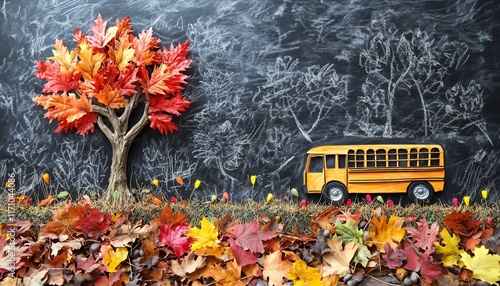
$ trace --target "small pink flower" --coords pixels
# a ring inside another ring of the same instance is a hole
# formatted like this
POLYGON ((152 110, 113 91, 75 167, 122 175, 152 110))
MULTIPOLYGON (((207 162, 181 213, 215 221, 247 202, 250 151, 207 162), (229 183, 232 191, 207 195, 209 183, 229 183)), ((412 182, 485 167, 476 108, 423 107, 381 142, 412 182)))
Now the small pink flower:
POLYGON ((456 208, 457 206, 458 208, 459 202, 458 198, 453 198, 453 204, 456 208))
POLYGON ((307 205, 307 200, 306 199, 302 199, 301 203, 302 207, 306 207, 307 205))
POLYGON ((372 201, 372 199, 370 194, 366 194, 365 199, 366 197, 366 199, 370 204, 372 201))
POLYGON ((346 206, 351 206, 352 205, 352 201, 349 197, 346 201, 346 206))
POLYGON ((387 205, 390 209, 391 208, 394 206, 394 202, 390 199, 388 199, 387 201, 387 205))

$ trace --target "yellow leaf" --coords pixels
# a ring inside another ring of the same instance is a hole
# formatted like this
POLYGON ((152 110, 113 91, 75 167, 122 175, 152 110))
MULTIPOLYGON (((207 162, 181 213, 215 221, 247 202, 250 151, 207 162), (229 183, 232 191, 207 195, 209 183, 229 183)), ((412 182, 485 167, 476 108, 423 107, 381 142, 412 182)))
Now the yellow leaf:
POLYGON ((108 246, 103 247, 102 253, 103 259, 102 263, 104 264, 102 265, 108 266, 107 272, 116 272, 116 268, 122 261, 126 260, 127 256, 128 256, 128 252, 126 247, 119 247, 114 251, 112 246, 110 245, 106 245, 108 246))
POLYGON ((99 53, 93 54, 92 48, 91 48, 89 43, 83 41, 80 45, 80 51, 78 51, 78 55, 80 59, 76 64, 76 69, 81 73, 85 80, 92 81, 94 74, 96 74, 105 58, 105 54, 99 53))
POLYGON ((470 202, 470 196, 465 196, 464 195, 463 200, 466 206, 469 206, 470 202))
POLYGON ((440 231, 439 235, 442 239, 441 244, 437 242, 434 242, 435 250, 436 254, 440 254, 443 256, 442 261, 444 266, 450 267, 454 265, 458 265, 459 260, 459 256, 461 252, 459 249, 460 237, 454 234, 451 236, 447 229, 445 228, 440 231))
POLYGON ((388 242, 391 248, 397 248, 399 243, 405 236, 406 232, 404 227, 402 227, 403 223, 405 219, 403 217, 399 217, 391 215, 388 222, 384 213, 381 217, 380 221, 374 216, 370 223, 370 228, 369 233, 373 241, 366 243, 370 243, 370 245, 375 244, 381 253, 385 253, 384 245, 388 242))
POLYGON ((53 46, 56 50, 52 50, 53 56, 46 59, 52 60, 58 63, 60 67, 61 74, 70 74, 72 71, 72 66, 76 53, 72 51, 71 55, 68 51, 68 49, 64 44, 63 40, 56 40, 55 44, 53 46))
POLYGON ((494 284, 498 281, 500 281, 500 255, 496 254, 489 254, 489 250, 483 245, 473 251, 474 257, 463 251, 460 255, 465 267, 473 272, 473 278, 482 280, 494 284))
POLYGON ((307 265, 303 260, 299 259, 294 262, 292 266, 288 271, 287 278, 293 281, 293 285, 322 286, 324 285, 321 280, 322 276, 317 268, 309 267, 307 265))
POLYGON ((116 42, 116 46, 114 50, 114 61, 118 69, 123 72, 130 64, 134 56, 134 54, 135 50, 131 48, 131 44, 128 40, 127 36, 120 38, 120 42, 116 42))
POLYGON ((192 238, 195 238, 196 240, 191 246, 191 250, 194 251, 200 248, 205 247, 217 247, 219 242, 218 237, 218 231, 216 227, 205 217, 203 217, 201 223, 201 228, 193 227, 186 231, 185 235, 192 238))
POLYGON ((157 178, 155 178, 152 180, 152 184, 156 186, 157 187, 159 187, 159 182, 157 178))

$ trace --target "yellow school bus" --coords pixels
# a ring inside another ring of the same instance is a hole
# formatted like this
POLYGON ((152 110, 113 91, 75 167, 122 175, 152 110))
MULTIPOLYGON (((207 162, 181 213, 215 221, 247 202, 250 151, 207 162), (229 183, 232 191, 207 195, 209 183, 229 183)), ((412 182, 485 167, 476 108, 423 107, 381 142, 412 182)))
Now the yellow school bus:
POLYGON ((428 201, 432 199, 434 192, 442 191, 444 187, 445 169, 443 147, 437 144, 367 144, 365 145, 343 145, 321 146, 313 148, 307 152, 308 156, 303 173, 303 186, 305 193, 314 194, 322 194, 334 204, 343 204, 350 193, 407 193, 410 199, 417 202, 428 201))

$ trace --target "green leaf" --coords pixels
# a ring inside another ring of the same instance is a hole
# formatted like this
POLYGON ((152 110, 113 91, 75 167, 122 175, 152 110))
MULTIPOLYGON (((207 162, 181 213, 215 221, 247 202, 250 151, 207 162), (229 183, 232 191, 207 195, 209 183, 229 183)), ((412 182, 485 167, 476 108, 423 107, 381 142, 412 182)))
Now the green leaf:
POLYGON ((117 191, 116 190, 113 194, 113 198, 115 201, 118 200, 119 196, 120 198, 120 193, 117 191))
POLYGON ((343 242, 345 244, 351 241, 354 241, 358 243, 362 244, 363 240, 362 242, 363 231, 358 228, 356 221, 351 218, 349 218, 344 225, 340 220, 336 220, 335 225, 335 232, 339 235, 340 235, 343 242))
POLYGON ((298 192, 296 188, 292 188, 290 191, 293 196, 298 197, 299 196, 298 192))
POLYGON ((69 192, 67 191, 61 191, 57 196, 58 199, 64 199, 69 196, 69 192))

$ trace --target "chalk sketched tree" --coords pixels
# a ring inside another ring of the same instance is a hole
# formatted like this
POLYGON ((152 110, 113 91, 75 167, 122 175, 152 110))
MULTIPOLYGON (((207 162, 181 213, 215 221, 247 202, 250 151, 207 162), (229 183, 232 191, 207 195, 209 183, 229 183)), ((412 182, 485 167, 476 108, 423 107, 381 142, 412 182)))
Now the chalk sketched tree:
POLYGON ((472 80, 466 88, 462 84, 458 83, 446 91, 445 95, 446 97, 446 102, 444 105, 444 114, 440 113, 439 115, 444 117, 443 124, 445 128, 464 130, 474 126, 480 130, 492 146, 494 145, 487 132, 486 123, 481 113, 484 105, 483 96, 484 91, 480 84, 478 84, 472 80))
POLYGON ((363 87, 364 96, 360 100, 364 108, 362 114, 371 113, 377 120, 385 120, 382 136, 389 137, 393 135, 393 118, 395 111, 396 97, 400 94, 418 95, 421 112, 423 113, 421 126, 425 137, 429 137, 433 129, 430 118, 435 111, 437 94, 443 92, 444 82, 446 76, 465 60, 468 46, 449 41, 445 38, 437 42, 426 32, 419 29, 410 30, 400 33, 391 25, 383 24, 377 28, 360 55, 360 65, 364 68, 368 75, 363 87), (384 110, 380 115, 379 107, 384 110))
POLYGON ((272 118, 291 118, 303 137, 308 141, 313 142, 309 134, 318 126, 321 121, 328 117, 332 111, 346 100, 348 82, 347 77, 338 75, 332 64, 326 64, 323 66, 316 65, 308 67, 306 71, 298 69, 299 60, 288 57, 278 57, 274 65, 269 70, 266 76, 267 80, 261 91, 263 93, 262 100, 259 104, 264 104, 263 108, 270 107, 270 114, 272 118))
POLYGON ((54 44, 53 56, 44 61, 36 61, 38 70, 34 76, 46 81, 41 93, 48 94, 35 97, 33 101, 47 110, 44 117, 59 121, 56 133, 76 129, 76 133, 84 136, 89 132, 93 132, 95 122, 111 143, 113 153, 108 186, 103 197, 114 205, 124 206, 133 203, 133 197, 129 190, 126 169, 129 149, 133 141, 143 128, 149 124, 151 128, 156 129, 163 135, 178 130, 172 116, 180 116, 192 103, 180 95, 189 76, 184 73, 193 61, 187 58, 189 54, 188 41, 175 47, 171 44, 169 49, 160 49, 161 40, 152 36, 152 28, 135 36, 129 18, 117 19, 115 26, 107 28, 107 24, 99 14, 94 24, 89 25, 94 35, 88 36, 76 28, 74 36, 76 48, 70 51, 61 39, 54 44), (133 109, 143 113, 138 120, 130 120, 133 109))

